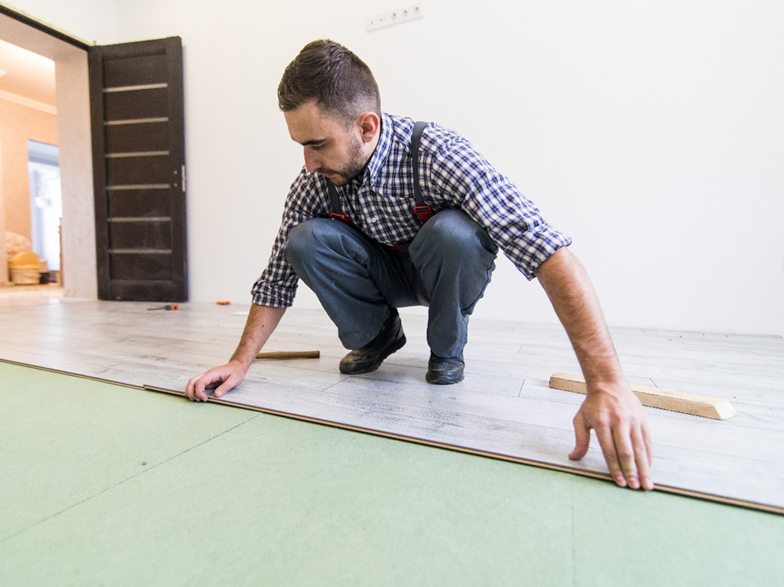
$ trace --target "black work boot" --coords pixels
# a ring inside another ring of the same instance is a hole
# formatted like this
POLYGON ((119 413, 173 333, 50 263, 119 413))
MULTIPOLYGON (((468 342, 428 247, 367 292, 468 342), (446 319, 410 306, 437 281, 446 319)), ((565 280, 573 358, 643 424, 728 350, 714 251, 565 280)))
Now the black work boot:
POLYGON ((397 309, 390 307, 390 315, 385 322, 377 336, 363 348, 349 352, 341 361, 339 367, 340 372, 346 374, 359 374, 375 371, 387 357, 404 346, 406 341, 397 309))
POLYGON ((444 358, 438 356, 431 352, 426 377, 426 381, 430 383, 442 385, 458 383, 464 379, 464 362, 462 353, 458 356, 454 357, 444 358))

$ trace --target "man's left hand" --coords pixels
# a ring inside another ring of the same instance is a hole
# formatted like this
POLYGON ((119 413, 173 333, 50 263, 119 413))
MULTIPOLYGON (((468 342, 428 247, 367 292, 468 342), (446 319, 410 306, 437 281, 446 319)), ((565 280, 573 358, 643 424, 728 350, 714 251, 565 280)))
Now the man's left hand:
POLYGON ((590 430, 594 429, 611 475, 618 486, 649 490, 654 488, 651 476, 652 450, 651 436, 640 401, 625 384, 591 389, 573 421, 575 431, 576 445, 568 457, 573 460, 579 460, 587 453, 590 441, 590 430))

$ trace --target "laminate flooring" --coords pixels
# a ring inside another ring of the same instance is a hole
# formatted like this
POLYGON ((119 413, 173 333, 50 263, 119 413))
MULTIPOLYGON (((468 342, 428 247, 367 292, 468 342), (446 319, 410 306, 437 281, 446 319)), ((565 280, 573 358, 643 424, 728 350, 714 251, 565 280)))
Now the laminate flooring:
MULTIPOLYGON (((338 362, 345 352, 330 321, 322 311, 290 309, 264 349, 272 351, 321 350, 320 359, 258 360, 242 385, 219 402, 386 436, 601 478, 610 478, 595 437, 587 457, 575 463, 567 458, 574 441, 571 421, 584 396, 547 387, 553 371, 579 372, 579 367, 561 326, 472 320, 466 352, 466 378, 461 384, 444 387, 423 382, 429 352, 425 340, 426 317, 420 312, 400 312, 409 343, 386 361, 376 373, 349 377, 338 372, 338 362)), ((784 461, 779 450, 784 443, 784 338, 773 337, 613 328, 613 337, 629 382, 729 399, 739 416, 723 422, 645 407, 654 438, 654 482, 662 490, 784 514, 784 461)), ((148 310, 161 304, 95 301, 67 303, 65 299, 45 304, 16 304, 0 311, 0 358, 7 361, 136 387, 181 394, 189 377, 228 359, 236 345, 245 322, 243 307, 184 303, 179 311, 148 310)))

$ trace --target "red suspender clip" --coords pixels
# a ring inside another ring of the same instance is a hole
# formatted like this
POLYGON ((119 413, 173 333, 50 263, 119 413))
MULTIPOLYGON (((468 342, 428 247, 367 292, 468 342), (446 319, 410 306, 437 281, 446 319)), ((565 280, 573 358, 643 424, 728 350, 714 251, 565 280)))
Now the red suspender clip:
POLYGON ((349 217, 346 215, 341 213, 331 212, 330 213, 330 219, 333 219, 341 221, 351 225, 353 224, 349 217))
POLYGON ((331 181, 327 180, 329 198, 331 210, 329 215, 330 219, 338 220, 344 222, 349 225, 353 225, 352 221, 347 215, 343 213, 343 210, 339 195, 335 187, 331 181))
POLYGON ((414 205, 413 209, 416 215, 420 221, 424 223, 432 217, 433 213, 432 207, 428 205, 414 205))

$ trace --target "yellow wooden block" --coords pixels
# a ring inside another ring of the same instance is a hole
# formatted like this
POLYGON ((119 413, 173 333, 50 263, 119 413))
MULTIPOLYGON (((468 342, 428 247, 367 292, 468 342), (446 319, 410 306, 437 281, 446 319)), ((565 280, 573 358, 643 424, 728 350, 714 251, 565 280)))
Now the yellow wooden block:
MULTIPOLYGON (((631 389, 640 400, 643 405, 692 415, 722 420, 734 417, 737 413, 733 406, 726 400, 705 396, 674 391, 639 385, 630 385, 631 389)), ((550 380, 549 387, 557 389, 586 394, 587 392, 585 380, 581 375, 577 375, 559 372, 553 374, 550 380)))

